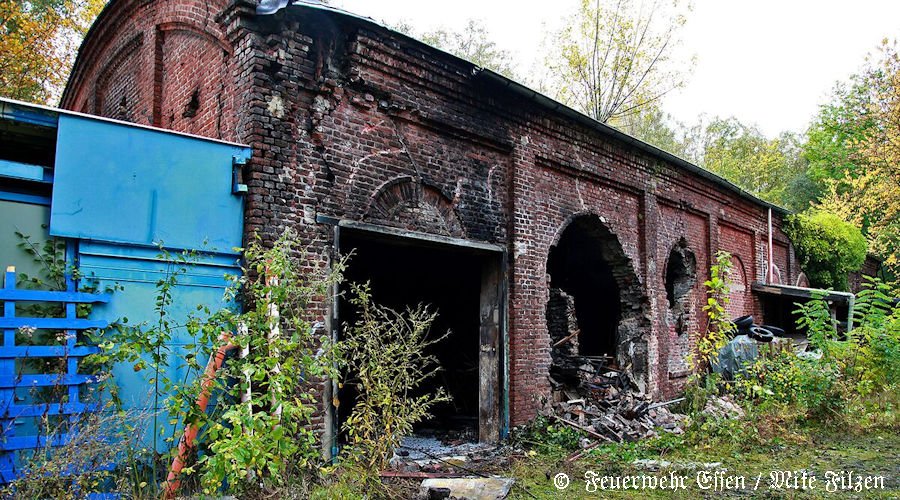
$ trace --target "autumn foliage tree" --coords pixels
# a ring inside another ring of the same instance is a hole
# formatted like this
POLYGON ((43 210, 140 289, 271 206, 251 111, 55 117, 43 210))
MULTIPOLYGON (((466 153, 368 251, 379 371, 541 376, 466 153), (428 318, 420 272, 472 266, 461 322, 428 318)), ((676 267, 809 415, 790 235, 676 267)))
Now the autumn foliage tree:
POLYGON ((106 0, 0 0, 0 95, 20 100, 43 103, 50 103, 59 97, 77 53, 77 48, 90 25, 105 5, 106 0))
POLYGON ((900 55, 896 44, 885 40, 875 54, 869 57, 863 70, 851 78, 849 84, 836 86, 833 102, 822 107, 809 132, 809 139, 804 148, 804 154, 809 162, 810 176, 816 180, 820 195, 820 206, 861 227, 869 242, 870 250, 883 258, 887 267, 900 275, 900 151, 900 55))

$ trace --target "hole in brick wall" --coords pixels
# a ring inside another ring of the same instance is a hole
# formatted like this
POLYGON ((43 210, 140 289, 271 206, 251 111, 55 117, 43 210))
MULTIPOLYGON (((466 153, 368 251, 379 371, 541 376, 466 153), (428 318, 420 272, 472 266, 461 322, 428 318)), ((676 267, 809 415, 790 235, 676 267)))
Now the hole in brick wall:
MULTIPOLYGON (((433 391, 443 386, 454 400, 435 406, 432 411, 433 418, 415 428, 417 434, 446 436, 473 441, 478 437, 479 412, 480 300, 484 257, 452 247, 428 246, 398 238, 379 237, 365 232, 342 230, 340 248, 343 255, 354 252, 345 275, 347 282, 370 282, 373 301, 400 311, 423 302, 439 313, 431 329, 431 335, 439 335, 450 330, 450 336, 431 347, 441 366, 439 374, 426 382, 422 390, 433 391)), ((339 394, 338 426, 343 424, 354 406, 356 395, 353 383, 344 384, 339 394)), ((341 330, 346 333, 346 326, 356 321, 356 312, 344 296, 339 305, 341 330)), ((352 380, 352 374, 346 374, 346 380, 352 380)))
POLYGON ((551 340, 551 381, 556 388, 562 387, 584 389, 595 375, 598 368, 611 367, 627 370, 642 381, 646 368, 646 343, 642 336, 644 323, 642 294, 631 264, 617 238, 596 215, 578 216, 566 227, 556 246, 552 247, 548 257, 547 271, 550 276, 550 295, 546 310, 547 325, 551 340))
POLYGON ((127 120, 128 116, 128 111, 127 100, 125 96, 123 95, 120 100, 117 107, 114 118, 122 120, 127 120))
POLYGON ((183 118, 191 118, 196 116, 198 111, 200 107, 200 102, 199 89, 195 89, 192 93, 189 102, 188 102, 182 115, 183 118))
POLYGON ((670 252, 666 266, 665 287, 671 319, 675 325, 675 330, 679 335, 685 333, 689 312, 690 292, 696 282, 696 259, 694 255, 687 247, 687 242, 682 238, 679 242, 670 252))

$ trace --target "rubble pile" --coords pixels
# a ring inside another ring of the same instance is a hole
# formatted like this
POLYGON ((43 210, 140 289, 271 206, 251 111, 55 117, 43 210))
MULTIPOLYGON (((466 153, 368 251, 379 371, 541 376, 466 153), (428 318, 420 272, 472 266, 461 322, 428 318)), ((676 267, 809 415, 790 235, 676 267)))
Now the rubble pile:
POLYGON ((708 399, 702 413, 703 413, 715 419, 738 419, 744 417, 745 413, 741 407, 735 403, 726 395, 721 397, 713 397, 708 399))
POLYGON ((586 359, 584 373, 593 375, 582 380, 578 392, 557 387, 557 402, 551 405, 547 415, 556 418, 571 426, 583 430, 594 438, 611 442, 633 441, 657 435, 658 429, 674 433, 682 433, 685 416, 671 412, 667 406, 681 400, 658 403, 654 403, 642 392, 637 389, 627 370, 619 370, 602 366, 595 360, 586 359))
POLYGON ((445 441, 437 437, 412 436, 404 438, 391 460, 389 469, 402 474, 419 473, 436 477, 447 476, 455 476, 472 470, 483 471, 498 469, 508 465, 509 461, 507 450, 485 443, 445 441))
POLYGON ((555 418, 570 426, 581 429, 594 438, 610 442, 627 442, 658 436, 658 430, 679 434, 683 433, 683 423, 686 417, 670 411, 666 405, 671 402, 653 403, 641 393, 621 392, 617 396, 600 399, 578 398, 560 402, 553 405, 551 417, 555 418))

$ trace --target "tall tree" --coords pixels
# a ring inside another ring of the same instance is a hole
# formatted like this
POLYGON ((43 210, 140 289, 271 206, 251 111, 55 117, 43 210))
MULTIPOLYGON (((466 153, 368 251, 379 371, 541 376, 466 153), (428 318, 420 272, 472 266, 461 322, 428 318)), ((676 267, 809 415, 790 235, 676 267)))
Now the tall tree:
POLYGON ((633 113, 641 108, 657 101, 667 93, 683 84, 683 73, 673 64, 673 50, 678 43, 678 35, 686 20, 685 13, 689 8, 682 0, 659 1, 653 0, 636 5, 633 0, 582 0, 580 8, 563 29, 555 35, 546 63, 555 81, 557 97, 563 102, 602 122, 633 113))
POLYGON ((0 0, 0 95, 33 102, 50 103, 59 97, 75 57, 78 46, 91 23, 105 4, 107 0, 0 0))

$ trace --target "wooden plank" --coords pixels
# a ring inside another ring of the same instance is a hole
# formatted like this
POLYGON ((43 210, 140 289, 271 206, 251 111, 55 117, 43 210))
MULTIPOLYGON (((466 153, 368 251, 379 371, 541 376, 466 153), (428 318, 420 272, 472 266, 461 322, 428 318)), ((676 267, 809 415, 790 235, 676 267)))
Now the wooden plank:
POLYGON ((772 284, 752 283, 751 288, 754 292, 786 297, 810 299, 817 295, 822 295, 823 300, 839 302, 848 302, 854 295, 848 292, 841 292, 810 288, 798 287, 787 285, 776 285, 772 284))
MULTIPOLYGON (((342 219, 337 222, 340 227, 350 229, 400 238, 418 240, 425 242, 496 253, 501 255, 505 248, 499 245, 479 242, 458 238, 443 236, 380 225, 349 220, 342 219)), ((316 222, 323 223, 333 223, 333 218, 318 218, 316 222)))
POLYGON ((580 425, 576 423, 557 416, 551 416, 552 419, 576 429, 584 432, 595 439, 604 440, 608 442, 613 442, 611 439, 588 428, 580 425))
POLYGON ((23 405, 12 405, 6 408, 0 417, 4 419, 26 418, 35 417, 65 415, 73 415, 91 411, 97 411, 98 405, 94 404, 72 403, 45 403, 47 404, 23 405))
POLYGON ((99 348, 95 346, 79 346, 71 348, 63 345, 56 345, 52 346, 26 346, 0 347, 0 359, 27 357, 37 358, 60 357, 74 357, 76 358, 88 356, 99 352, 99 348))
POLYGON ((110 294, 100 294, 80 292, 54 291, 33 290, 11 289, 0 289, 0 301, 19 301, 42 302, 90 303, 108 303, 110 300, 110 294))
POLYGON ((66 374, 55 374, 49 375, 45 374, 25 375, 21 375, 11 380, 10 379, 0 380, 0 388, 48 387, 78 385, 96 381, 96 376, 77 374, 66 374))
POLYGON ((500 385, 501 333, 501 272, 499 259, 489 258, 482 263, 480 302, 480 345, 479 368, 479 442, 497 443, 500 438, 500 417, 501 395, 500 385))
POLYGON ((17 329, 23 327, 33 327, 39 329, 74 330, 83 330, 97 328, 107 328, 108 322, 104 320, 72 319, 64 318, 11 318, 5 317, 0 319, 0 329, 17 329))

